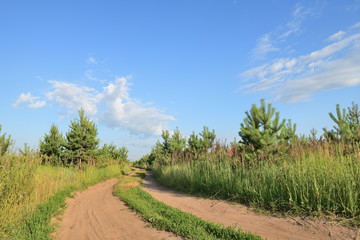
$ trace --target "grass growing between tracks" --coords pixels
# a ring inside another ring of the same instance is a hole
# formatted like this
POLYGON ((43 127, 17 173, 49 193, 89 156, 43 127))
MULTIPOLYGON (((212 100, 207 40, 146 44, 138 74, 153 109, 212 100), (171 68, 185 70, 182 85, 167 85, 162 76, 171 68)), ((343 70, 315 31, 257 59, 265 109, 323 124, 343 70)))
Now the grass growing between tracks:
POLYGON ((115 186, 114 191, 115 195, 119 196, 127 205, 138 213, 144 221, 149 222, 151 226, 159 230, 165 230, 190 239, 261 239, 260 237, 250 233, 245 233, 240 230, 233 227, 224 227, 221 225, 206 221, 191 214, 179 210, 154 199, 151 195, 141 189, 142 178, 145 177, 145 170, 136 170, 121 179, 115 186))

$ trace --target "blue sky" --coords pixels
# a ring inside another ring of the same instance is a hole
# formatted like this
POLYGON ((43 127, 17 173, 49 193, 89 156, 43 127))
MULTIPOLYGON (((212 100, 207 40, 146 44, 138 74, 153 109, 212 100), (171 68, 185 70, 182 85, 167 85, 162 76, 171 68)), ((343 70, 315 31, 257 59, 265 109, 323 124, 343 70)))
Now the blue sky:
POLYGON ((262 98, 272 103, 282 118, 290 119, 297 124, 297 133, 309 134, 310 129, 315 128, 321 133, 323 127, 332 128, 333 124, 327 113, 334 112, 337 102, 343 107, 349 107, 352 101, 360 104, 360 1, 284 1, 189 0, 167 1, 125 0, 119 1, 14 1, 6 0, 0 2, 0 82, 0 122, 3 132, 10 134, 20 148, 25 142, 36 148, 40 140, 49 130, 52 123, 56 124, 63 133, 67 132, 70 121, 76 117, 79 108, 84 108, 87 115, 95 121, 98 127, 101 143, 111 143, 128 147, 130 159, 136 160, 149 151, 159 137, 162 129, 174 130, 178 125, 184 136, 200 132, 204 125, 215 130, 218 139, 231 141, 236 137, 247 110, 262 98))

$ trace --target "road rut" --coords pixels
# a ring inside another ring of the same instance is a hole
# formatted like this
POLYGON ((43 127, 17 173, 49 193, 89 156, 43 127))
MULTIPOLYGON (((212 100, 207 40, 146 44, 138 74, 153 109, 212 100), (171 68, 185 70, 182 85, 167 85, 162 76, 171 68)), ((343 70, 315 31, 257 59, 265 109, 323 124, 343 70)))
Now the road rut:
POLYGON ((59 224, 59 230, 54 234, 58 240, 93 240, 102 239, 106 240, 115 239, 127 239, 131 240, 144 239, 182 239, 169 232, 159 231, 149 227, 117 197, 113 195, 113 189, 118 179, 111 179, 90 187, 86 190, 76 193, 75 198, 70 198, 66 201, 68 206, 65 211, 59 224))

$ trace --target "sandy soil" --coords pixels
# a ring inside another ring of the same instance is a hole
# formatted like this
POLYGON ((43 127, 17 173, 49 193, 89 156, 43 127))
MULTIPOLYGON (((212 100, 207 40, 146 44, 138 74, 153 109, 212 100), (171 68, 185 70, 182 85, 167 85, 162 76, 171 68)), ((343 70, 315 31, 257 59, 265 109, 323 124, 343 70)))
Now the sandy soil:
POLYGON ((225 226, 240 226, 245 231, 249 231, 257 234, 264 238, 271 239, 322 239, 360 239, 360 234, 358 229, 352 229, 341 226, 337 226, 337 224, 319 220, 314 221, 308 218, 302 218, 298 217, 286 218, 258 215, 242 205, 238 204, 232 204, 222 201, 199 198, 175 191, 164 187, 153 180, 148 173, 143 182, 143 188, 155 198, 171 206, 193 214, 204 219, 223 224, 225 226))
POLYGON ((55 233, 56 239, 67 240, 73 239, 77 240, 88 239, 86 240, 99 239, 127 239, 131 240, 144 239, 182 239, 169 232, 160 231, 147 227, 145 223, 138 218, 123 202, 113 195, 113 188, 118 179, 111 179, 107 181, 88 188, 87 190, 77 193, 74 198, 68 199, 67 204, 68 206, 62 217, 58 231, 55 233))

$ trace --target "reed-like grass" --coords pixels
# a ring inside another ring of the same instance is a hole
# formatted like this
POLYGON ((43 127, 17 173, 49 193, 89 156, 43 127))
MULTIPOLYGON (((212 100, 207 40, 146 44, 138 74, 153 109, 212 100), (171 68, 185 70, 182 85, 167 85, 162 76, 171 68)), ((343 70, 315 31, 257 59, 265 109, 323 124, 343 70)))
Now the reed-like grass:
POLYGON ((23 156, 8 155, 0 157, 0 238, 9 237, 14 230, 24 224, 34 211, 35 212, 39 205, 45 203, 57 193, 66 189, 72 189, 77 190, 85 188, 88 186, 109 178, 118 176, 129 170, 128 166, 123 164, 117 165, 112 165, 102 168, 98 168, 90 165, 80 170, 77 168, 66 168, 58 166, 48 166, 40 165, 41 159, 35 155, 23 156))
POLYGON ((264 161, 248 166, 244 165, 240 161, 225 154, 206 154, 195 160, 183 161, 178 160, 176 164, 164 165, 155 165, 154 170, 157 179, 163 184, 180 190, 207 196, 226 199, 274 211, 279 211, 285 213, 316 214, 330 214, 354 220, 352 224, 359 220, 360 210, 360 158, 359 145, 338 143, 316 142, 304 144, 296 143, 289 149, 287 157, 282 156, 282 161, 264 161))

